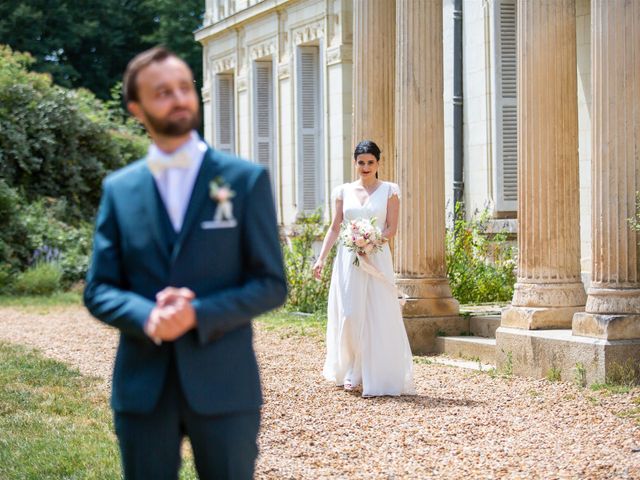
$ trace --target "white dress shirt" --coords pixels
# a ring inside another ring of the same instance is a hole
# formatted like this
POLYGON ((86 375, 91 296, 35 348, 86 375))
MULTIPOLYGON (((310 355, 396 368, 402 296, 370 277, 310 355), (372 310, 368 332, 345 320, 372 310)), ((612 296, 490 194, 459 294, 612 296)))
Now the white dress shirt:
POLYGON ((208 147, 199 137, 196 131, 192 131, 190 140, 170 154, 163 151, 154 144, 149 147, 148 158, 163 159, 170 157, 176 154, 186 152, 192 160, 187 168, 168 168, 158 174, 153 174, 157 187, 175 231, 180 232, 191 196, 194 184, 205 153, 208 147))

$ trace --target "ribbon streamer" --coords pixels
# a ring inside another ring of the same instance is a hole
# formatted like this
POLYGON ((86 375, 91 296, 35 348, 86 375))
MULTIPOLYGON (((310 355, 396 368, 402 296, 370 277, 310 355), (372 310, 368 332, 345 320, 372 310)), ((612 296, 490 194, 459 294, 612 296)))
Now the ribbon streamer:
POLYGON ((364 255, 359 257, 360 259, 360 266, 365 272, 374 277, 382 281, 385 286, 391 290, 398 299, 401 306, 404 306, 409 296, 401 292, 394 283, 390 282, 369 260, 368 256, 364 255))

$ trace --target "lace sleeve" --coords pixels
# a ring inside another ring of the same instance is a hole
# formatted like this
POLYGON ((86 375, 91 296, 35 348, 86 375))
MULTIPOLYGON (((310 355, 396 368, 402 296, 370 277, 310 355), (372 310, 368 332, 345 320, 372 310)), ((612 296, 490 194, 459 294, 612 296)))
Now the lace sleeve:
POLYGON ((389 183, 388 198, 390 198, 393 196, 397 196, 400 200, 401 196, 401 193, 398 185, 394 183, 389 183))
POLYGON ((334 188, 331 194, 331 200, 333 204, 337 200, 343 200, 343 185, 337 186, 339 187, 334 188))

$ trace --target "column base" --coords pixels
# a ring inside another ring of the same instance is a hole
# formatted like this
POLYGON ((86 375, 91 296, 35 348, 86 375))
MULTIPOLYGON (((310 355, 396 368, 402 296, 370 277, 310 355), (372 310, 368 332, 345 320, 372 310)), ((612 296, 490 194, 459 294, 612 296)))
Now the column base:
POLYGON ((511 306, 504 309, 501 316, 501 326, 505 327, 529 330, 552 329, 570 329, 575 314, 584 311, 584 306, 570 307, 531 307, 511 306))
POLYGON ((640 339, 640 314, 602 314, 582 312, 574 315, 572 327, 572 335, 612 340, 640 339))
POLYGON ((512 305, 520 307, 541 307, 545 308, 554 307, 584 307, 587 297, 584 287, 581 281, 579 282, 547 283, 535 283, 519 282, 515 284, 512 305))
POLYGON ((629 371, 633 368, 636 378, 640 373, 640 365, 637 359, 640 358, 640 340, 617 340, 611 341, 572 335, 571 330, 555 330, 529 331, 500 327, 496 332, 496 365, 499 371, 507 370, 516 375, 538 378, 544 378, 551 374, 560 375, 561 381, 579 381, 586 386, 596 382, 616 381, 616 377, 621 371, 629 371))
POLYGON ((459 314, 459 302, 452 297, 450 286, 446 278, 430 279, 403 279, 401 278, 396 280, 396 284, 400 291, 409 296, 403 308, 403 317, 440 317, 455 316, 459 314))
POLYGON ((611 315, 614 311, 615 314, 632 315, 640 315, 640 289, 624 288, 605 288, 591 287, 588 291, 588 295, 586 305, 586 311, 606 315, 611 315))
POLYGON ((445 317, 414 317, 404 318, 404 323, 412 352, 415 355, 423 355, 435 352, 436 348, 436 338, 440 335, 457 336, 469 331, 469 318, 456 315, 445 317))

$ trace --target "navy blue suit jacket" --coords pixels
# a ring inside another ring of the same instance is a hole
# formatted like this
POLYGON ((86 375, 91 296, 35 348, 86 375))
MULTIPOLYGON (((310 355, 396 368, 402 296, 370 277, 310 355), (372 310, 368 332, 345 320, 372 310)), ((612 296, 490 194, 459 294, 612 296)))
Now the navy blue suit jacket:
POLYGON ((286 296, 286 284, 273 199, 267 172, 262 167, 209 148, 204 156, 180 233, 176 235, 173 231, 153 177, 144 158, 108 176, 104 182, 102 199, 97 215, 92 264, 88 273, 84 299, 86 307, 99 320, 120 330, 120 339, 114 367, 112 406, 116 412, 143 413, 152 411, 158 401, 164 382, 170 357, 174 354, 183 391, 191 408, 198 413, 207 415, 256 410, 262 403, 258 369, 252 344, 252 318, 283 303, 286 296), (188 287, 196 293, 193 303, 198 326, 176 340, 157 346, 144 334, 143 327, 155 303, 155 294, 167 286, 188 287), (237 193, 232 200, 237 226, 232 228, 204 229, 201 223, 213 220, 216 202, 209 197, 209 182, 220 176, 237 193))

